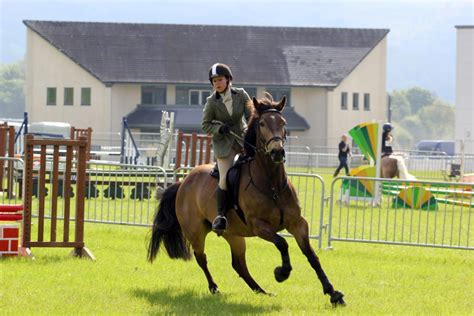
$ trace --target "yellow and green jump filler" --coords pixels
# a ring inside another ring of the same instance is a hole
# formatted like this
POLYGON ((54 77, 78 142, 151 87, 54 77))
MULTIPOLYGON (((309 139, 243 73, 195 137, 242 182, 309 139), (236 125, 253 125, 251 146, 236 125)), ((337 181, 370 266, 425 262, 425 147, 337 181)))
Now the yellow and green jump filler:
MULTIPOLYGON (((359 179, 344 179, 342 185, 342 189, 345 193, 349 188, 349 195, 355 197, 373 197, 375 193, 375 181, 359 179)), ((363 165, 353 169, 350 172, 350 176, 359 177, 375 177, 375 167, 367 165, 363 165)))
POLYGON ((368 159, 372 159, 373 162, 377 161, 377 152, 379 129, 379 125, 376 121, 371 123, 362 123, 357 125, 350 130, 349 134, 360 149, 363 155, 368 159))
POLYGON ((397 196, 393 199, 392 206, 394 208, 409 208, 427 210, 432 211, 436 211, 438 208, 436 199, 430 191, 422 187, 418 186, 410 186, 400 191, 397 196))

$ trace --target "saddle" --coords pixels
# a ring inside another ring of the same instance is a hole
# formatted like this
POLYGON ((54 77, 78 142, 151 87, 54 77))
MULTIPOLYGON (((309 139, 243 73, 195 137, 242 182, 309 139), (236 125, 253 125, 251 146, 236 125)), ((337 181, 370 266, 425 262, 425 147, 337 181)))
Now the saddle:
MULTIPOLYGON (((239 155, 233 166, 229 170, 227 173, 226 180, 228 191, 227 189, 228 194, 227 198, 228 204, 228 208, 233 208, 236 212, 240 219, 241 219, 245 225, 246 223, 245 217, 243 211, 238 204, 239 191, 240 185, 240 179, 242 168, 246 163, 253 159, 253 158, 246 155, 239 155)), ((216 163, 210 174, 213 177, 219 179, 219 171, 216 163)))

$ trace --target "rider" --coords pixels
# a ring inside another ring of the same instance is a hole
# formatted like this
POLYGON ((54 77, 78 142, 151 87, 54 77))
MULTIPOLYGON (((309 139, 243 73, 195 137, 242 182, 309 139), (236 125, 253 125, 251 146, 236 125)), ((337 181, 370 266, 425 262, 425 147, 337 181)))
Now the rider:
POLYGON ((220 63, 215 63, 209 70, 209 79, 214 90, 211 96, 208 97, 204 108, 204 112, 202 122, 202 129, 212 136, 214 154, 216 155, 219 172, 219 181, 217 189, 217 215, 212 224, 213 231, 221 232, 226 230, 227 224, 226 212, 229 207, 227 201, 228 200, 226 178, 228 171, 233 164, 234 158, 236 154, 242 152, 242 141, 233 135, 243 135, 247 126, 243 119, 244 117, 247 122, 252 114, 252 109, 250 97, 244 89, 232 87, 232 81, 233 77, 230 69, 227 65, 220 63))
POLYGON ((393 152, 392 146, 391 146, 393 139, 391 132, 392 131, 394 127, 390 123, 386 123, 383 125, 382 144, 382 158, 391 155, 393 152))

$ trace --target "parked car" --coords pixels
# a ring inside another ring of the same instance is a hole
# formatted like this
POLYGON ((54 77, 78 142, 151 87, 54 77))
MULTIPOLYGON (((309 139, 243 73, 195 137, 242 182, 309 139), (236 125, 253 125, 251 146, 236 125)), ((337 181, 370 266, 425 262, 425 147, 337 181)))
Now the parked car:
POLYGON ((418 142, 416 146, 416 149, 420 151, 428 151, 434 153, 445 153, 450 156, 453 156, 455 153, 455 141, 453 140, 423 140, 419 142, 418 142))

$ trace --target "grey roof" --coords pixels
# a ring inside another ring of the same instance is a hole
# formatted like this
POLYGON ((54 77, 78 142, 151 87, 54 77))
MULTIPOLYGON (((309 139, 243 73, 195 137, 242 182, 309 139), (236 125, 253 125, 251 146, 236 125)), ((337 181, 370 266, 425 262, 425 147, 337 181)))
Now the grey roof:
MULTIPOLYGON (((127 122, 130 128, 138 128, 159 129, 162 115, 162 111, 175 112, 175 128, 185 132, 197 131, 202 132, 201 125, 203 106, 179 105, 138 105, 134 110, 127 115, 127 122)), ((309 129, 309 125, 305 119, 294 111, 294 108, 288 106, 283 109, 283 114, 287 122, 287 131, 301 131, 309 129)))
POLYGON ((153 24, 78 22, 40 21, 27 21, 23 23, 101 81, 107 83, 208 83, 207 74, 209 67, 216 62, 226 63, 232 68, 234 79, 237 84, 303 86, 337 86, 388 33, 388 29, 357 29, 335 28, 238 26, 153 24))

